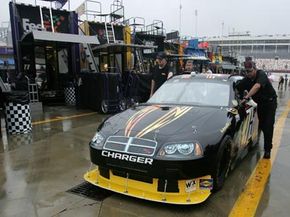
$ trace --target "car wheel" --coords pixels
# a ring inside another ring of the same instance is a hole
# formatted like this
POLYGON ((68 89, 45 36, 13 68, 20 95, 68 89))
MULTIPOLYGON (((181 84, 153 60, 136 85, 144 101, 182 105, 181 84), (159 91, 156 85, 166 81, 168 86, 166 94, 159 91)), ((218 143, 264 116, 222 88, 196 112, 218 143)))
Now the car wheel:
POLYGON ((137 101, 133 98, 131 98, 130 101, 130 105, 134 105, 136 102, 137 101))
POLYGON ((232 143, 233 145, 232 139, 228 136, 226 136, 223 140, 218 151, 216 158, 215 166, 214 167, 212 177, 213 175, 213 191, 217 191, 221 189, 223 186, 226 178, 229 172, 230 169, 231 159, 232 161, 231 157, 232 143))
POLYGON ((101 105, 101 111, 105 114, 109 113, 108 112, 108 104, 106 100, 102 100, 101 105))
POLYGON ((125 100, 124 99, 120 101, 119 107, 120 111, 124 111, 127 107, 127 104, 125 100))

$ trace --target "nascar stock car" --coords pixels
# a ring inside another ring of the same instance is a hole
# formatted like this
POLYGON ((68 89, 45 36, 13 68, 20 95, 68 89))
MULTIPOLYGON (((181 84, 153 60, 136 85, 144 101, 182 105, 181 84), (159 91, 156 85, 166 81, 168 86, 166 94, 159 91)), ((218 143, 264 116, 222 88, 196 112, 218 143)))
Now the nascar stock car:
POLYGON ((123 194, 148 200, 176 204, 194 204, 204 202, 213 191, 219 190, 223 185, 229 171, 233 169, 236 162, 245 156, 250 148, 258 143, 258 120, 256 112, 257 105, 251 99, 246 105, 242 105, 238 94, 235 90, 235 84, 243 77, 214 74, 190 74, 176 76, 165 82, 145 104, 140 104, 108 118, 100 124, 96 133, 89 145, 91 161, 97 167, 88 171, 84 176, 85 180, 99 187, 123 194))

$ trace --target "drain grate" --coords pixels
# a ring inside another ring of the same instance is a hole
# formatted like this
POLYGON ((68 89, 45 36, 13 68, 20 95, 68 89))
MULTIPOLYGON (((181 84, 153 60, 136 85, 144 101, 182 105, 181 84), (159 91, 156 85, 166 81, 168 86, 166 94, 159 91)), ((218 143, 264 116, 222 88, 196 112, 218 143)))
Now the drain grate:
POLYGON ((93 185, 88 182, 84 182, 80 184, 66 191, 66 192, 81 196, 98 201, 102 201, 113 194, 113 192, 111 192, 93 185))

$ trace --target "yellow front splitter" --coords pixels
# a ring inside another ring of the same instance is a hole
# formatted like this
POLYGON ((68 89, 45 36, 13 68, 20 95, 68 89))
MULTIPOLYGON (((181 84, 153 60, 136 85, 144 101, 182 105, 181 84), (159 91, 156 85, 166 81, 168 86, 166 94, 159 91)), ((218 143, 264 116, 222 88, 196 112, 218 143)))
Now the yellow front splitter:
POLYGON ((114 175, 110 170, 110 179, 105 178, 101 176, 98 169, 94 169, 84 174, 84 179, 90 183, 99 187, 112 191, 126 195, 142 199, 158 202, 174 204, 186 205, 202 203, 209 197, 211 193, 211 189, 200 189, 199 182, 200 184, 200 180, 207 180, 211 178, 211 176, 205 176, 190 180, 178 180, 179 193, 173 193, 161 192, 157 191, 158 187, 158 179, 154 178, 152 184, 121 177, 114 175))

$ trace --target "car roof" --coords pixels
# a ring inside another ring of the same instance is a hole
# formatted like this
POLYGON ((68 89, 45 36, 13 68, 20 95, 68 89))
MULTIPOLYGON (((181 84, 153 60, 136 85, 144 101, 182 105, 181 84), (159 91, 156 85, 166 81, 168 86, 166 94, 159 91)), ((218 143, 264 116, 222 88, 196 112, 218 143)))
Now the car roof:
POLYGON ((220 74, 184 74, 182 75, 178 75, 173 77, 173 79, 187 79, 191 78, 195 80, 197 79, 204 80, 216 81, 219 82, 219 81, 226 82, 235 82, 239 80, 243 79, 243 76, 238 75, 220 74))

